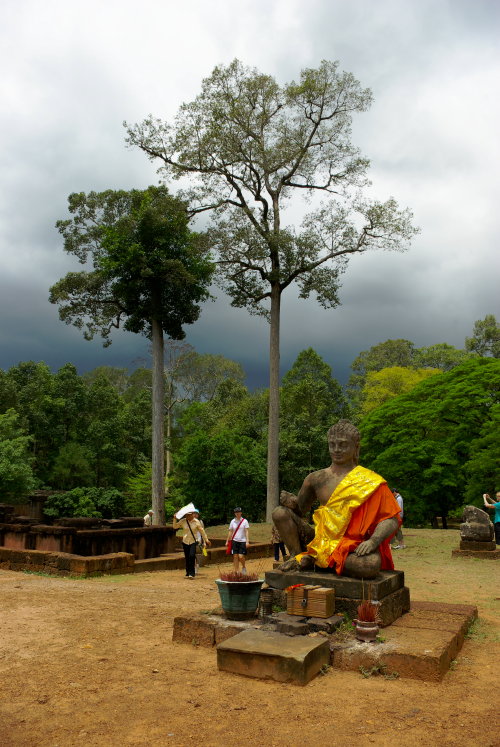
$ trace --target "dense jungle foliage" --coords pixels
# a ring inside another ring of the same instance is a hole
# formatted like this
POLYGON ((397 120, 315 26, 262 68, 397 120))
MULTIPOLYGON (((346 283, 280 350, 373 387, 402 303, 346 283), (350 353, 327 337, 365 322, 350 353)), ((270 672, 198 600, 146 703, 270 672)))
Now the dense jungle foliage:
MULTIPOLYGON (((422 525, 437 515, 452 515, 469 502, 480 506, 482 492, 493 492, 499 488, 500 438, 500 359, 462 352, 446 345, 411 351, 412 361, 400 359, 408 341, 386 341, 357 356, 357 377, 363 362, 365 386, 358 386, 357 401, 349 401, 329 367, 313 349, 303 350, 283 378, 281 388, 280 486, 295 493, 308 472, 329 465, 326 431, 339 417, 349 417, 358 422, 362 433, 361 463, 380 473, 405 496, 405 524, 422 525)), ((46 503, 47 518, 78 515, 110 517, 145 514, 151 502, 151 373, 141 367, 130 374, 124 369, 101 367, 80 376, 71 363, 53 374, 45 363, 23 362, 0 374, 0 501, 23 503, 28 494, 39 487, 59 492, 46 503)), ((220 356, 200 355, 185 345, 167 357, 165 415, 169 423, 166 447, 171 467, 165 485, 167 522, 179 505, 194 500, 207 523, 225 523, 237 502, 251 521, 262 520, 265 514, 268 390, 250 392, 243 383, 244 373, 239 365, 220 356)))

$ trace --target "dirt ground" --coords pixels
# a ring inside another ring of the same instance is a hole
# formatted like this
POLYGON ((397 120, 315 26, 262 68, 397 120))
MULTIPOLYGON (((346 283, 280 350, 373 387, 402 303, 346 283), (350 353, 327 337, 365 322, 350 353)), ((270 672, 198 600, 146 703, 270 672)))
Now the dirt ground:
MULTIPOLYGON (((178 614, 214 609, 219 603, 214 582, 219 570, 214 566, 203 569, 195 580, 186 579, 180 570, 83 580, 48 577, 0 570, 0 747, 37 747, 177 745, 202 744, 206 747, 237 744, 313 747, 317 745, 455 745, 491 747, 500 745, 500 724, 498 720, 498 663, 500 659, 500 562, 451 558, 451 549, 458 546, 458 531, 407 530, 407 550, 395 552, 397 569, 404 570, 412 599, 478 604, 480 620, 442 683, 429 683, 406 679, 363 678, 360 673, 330 670, 304 688, 217 672, 215 650, 171 642, 173 619, 178 614)), ((251 562, 250 569, 261 572, 272 567, 271 559, 251 562)))

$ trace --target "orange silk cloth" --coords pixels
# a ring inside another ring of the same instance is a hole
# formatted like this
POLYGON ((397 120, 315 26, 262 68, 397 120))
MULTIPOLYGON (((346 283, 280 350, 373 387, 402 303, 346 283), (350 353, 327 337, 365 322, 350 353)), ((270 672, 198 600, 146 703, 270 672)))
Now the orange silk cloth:
MULTIPOLYGON (((316 565, 323 568, 335 566, 337 574, 341 574, 348 554, 354 551, 359 544, 371 536, 378 523, 388 518, 399 517, 399 507, 392 493, 381 476, 365 468, 358 466, 349 472, 338 485, 324 506, 320 506, 314 513, 315 537, 308 546, 306 552, 295 557, 299 561, 305 554, 314 557, 316 565)), ((382 559, 382 570, 390 570, 394 568, 388 538, 379 547, 382 559)))

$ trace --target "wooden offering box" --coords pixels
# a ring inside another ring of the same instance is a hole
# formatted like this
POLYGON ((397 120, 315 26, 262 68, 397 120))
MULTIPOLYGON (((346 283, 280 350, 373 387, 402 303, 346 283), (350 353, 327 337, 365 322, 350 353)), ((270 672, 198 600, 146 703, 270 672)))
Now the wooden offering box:
POLYGON ((298 585, 287 589, 287 613, 291 615, 299 615, 305 617, 312 617, 327 618, 333 615, 335 610, 335 590, 332 588, 326 588, 319 585, 298 585))

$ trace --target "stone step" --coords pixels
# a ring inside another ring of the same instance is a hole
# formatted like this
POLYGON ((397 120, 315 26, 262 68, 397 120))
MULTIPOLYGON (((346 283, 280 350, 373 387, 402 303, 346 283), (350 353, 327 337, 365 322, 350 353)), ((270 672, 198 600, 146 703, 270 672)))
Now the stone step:
POLYGON ((319 673, 323 667, 330 666, 330 652, 329 643, 326 638, 312 638, 305 636, 292 637, 269 631, 255 630, 246 630, 222 642, 217 645, 217 663, 219 670, 261 679, 271 679, 276 681, 305 685, 319 673))
POLYGON ((184 553, 170 553, 157 557, 139 560, 135 560, 134 565, 134 573, 170 570, 184 569, 185 565, 184 553))

